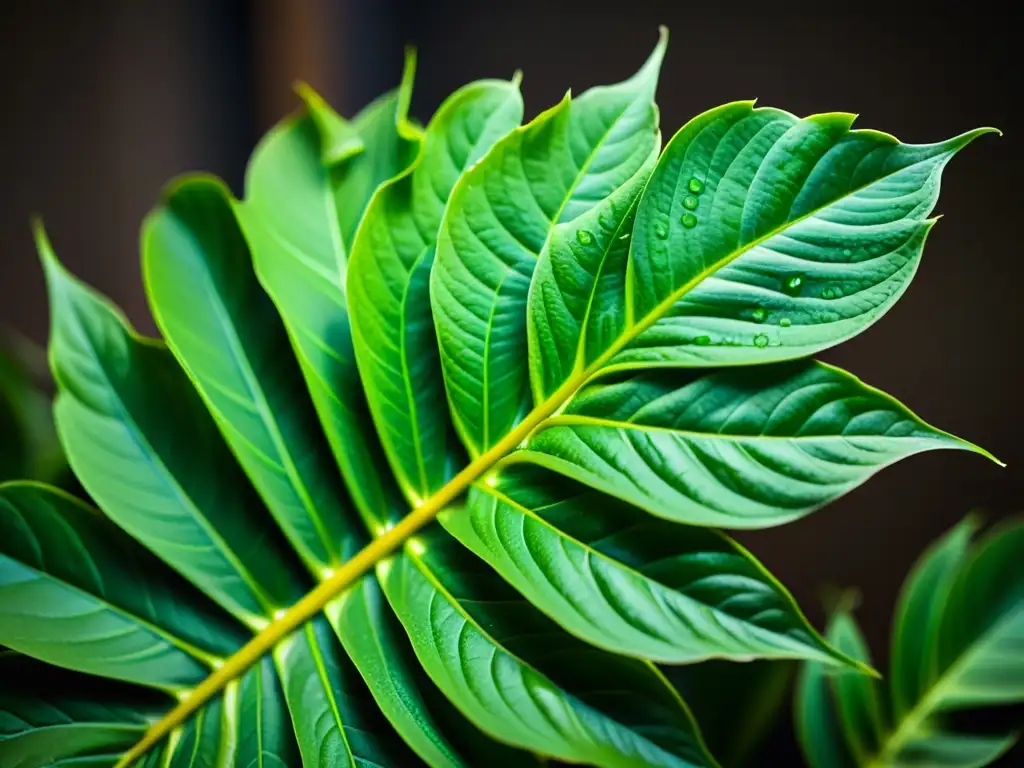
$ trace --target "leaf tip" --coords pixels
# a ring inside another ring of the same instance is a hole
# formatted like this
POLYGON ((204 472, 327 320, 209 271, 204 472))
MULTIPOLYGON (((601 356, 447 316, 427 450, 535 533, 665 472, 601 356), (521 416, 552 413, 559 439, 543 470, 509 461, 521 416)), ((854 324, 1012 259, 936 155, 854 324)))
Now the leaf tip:
POLYGON ((510 81, 514 87, 519 88, 522 82, 523 76, 523 71, 520 69, 516 69, 511 77, 510 81))

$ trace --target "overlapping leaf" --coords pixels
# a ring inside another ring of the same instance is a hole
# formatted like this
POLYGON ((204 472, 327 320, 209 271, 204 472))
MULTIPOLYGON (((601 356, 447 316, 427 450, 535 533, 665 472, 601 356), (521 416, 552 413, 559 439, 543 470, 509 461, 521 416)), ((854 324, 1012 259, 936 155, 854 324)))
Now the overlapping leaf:
MULTIPOLYGON (((806 756, 813 768, 849 765, 891 768, 907 766, 944 766, 970 768, 991 764, 1017 740, 1017 733, 997 732, 974 733, 955 726, 949 719, 957 712, 1024 703, 1024 577, 1019 560, 1024 542, 1024 526, 1017 522, 996 529, 979 542, 970 543, 978 522, 969 517, 930 549, 908 578, 899 602, 893 639, 891 690, 886 692, 878 681, 846 675, 828 678, 813 662, 805 669, 797 711, 797 724, 806 756)), ((840 649, 866 661, 867 652, 852 615, 841 613, 834 618, 827 637, 840 649)))
POLYGON ((879 469, 908 455, 943 448, 983 451, 924 423, 898 402, 836 368, 809 360, 775 365, 696 372, 681 370, 639 373, 600 380, 584 388, 562 412, 546 421, 508 461, 529 461, 548 467, 666 518, 692 524, 740 528, 766 527, 794 520, 855 487, 879 469))
MULTIPOLYGON (((898 298, 917 266, 944 164, 979 131, 937 145, 909 146, 877 132, 851 131, 849 115, 806 118, 738 102, 704 114, 681 129, 662 155, 655 93, 665 33, 647 63, 630 80, 567 98, 523 127, 518 80, 472 82, 447 99, 422 131, 407 118, 413 58, 399 87, 348 123, 305 85, 298 88, 306 107, 273 130, 254 155, 241 203, 217 179, 195 177, 176 183, 145 226, 144 268, 153 311, 170 348, 137 337, 112 307, 65 272, 39 235, 54 311, 51 360, 59 386, 57 425, 72 465, 107 516, 154 555, 68 497, 31 485, 0 490, 0 642, 56 665, 175 692, 188 710, 163 719, 139 765, 528 765, 547 758, 605 766, 716 765, 677 688, 652 663, 810 658, 805 692, 816 708, 803 731, 834 725, 840 739, 815 738, 815 753, 843 761, 978 747, 958 734, 934 732, 935 675, 957 669, 956 686, 940 685, 943 706, 1014 700, 1015 683, 959 674, 964 649, 982 648, 1002 665, 1014 653, 1016 625, 981 610, 920 666, 921 645, 898 650, 898 700, 918 726, 900 731, 871 678, 850 673, 824 684, 824 665, 863 670, 865 654, 849 621, 822 640, 781 585, 743 548, 711 527, 760 528, 806 515, 899 458, 937 447, 981 450, 927 425, 898 403, 839 370, 800 358, 863 330, 898 298), (212 694, 193 688, 226 656, 278 618, 263 655, 242 651, 250 666, 212 694), (343 582, 347 560, 378 537, 374 572, 343 582), (319 579, 331 598, 295 602, 319 579)), ((112 765, 151 715, 133 717, 87 708, 0 729, 0 754, 13 743, 29 764, 112 765), (37 751, 48 729, 82 724, 65 755, 37 751)), ((937 583, 960 614, 988 603, 1005 554, 961 580, 937 565, 907 602, 907 622, 944 627, 926 593, 937 583)), ((699 692, 699 678, 680 674, 678 689, 699 692)))

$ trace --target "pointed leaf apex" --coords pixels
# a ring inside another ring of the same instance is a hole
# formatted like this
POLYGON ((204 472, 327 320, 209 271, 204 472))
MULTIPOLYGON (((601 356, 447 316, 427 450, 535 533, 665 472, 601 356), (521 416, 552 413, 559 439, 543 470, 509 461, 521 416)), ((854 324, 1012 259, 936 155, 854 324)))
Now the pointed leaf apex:
POLYGON ((520 69, 516 69, 513 74, 510 81, 516 88, 520 87, 523 77, 523 71, 520 69))

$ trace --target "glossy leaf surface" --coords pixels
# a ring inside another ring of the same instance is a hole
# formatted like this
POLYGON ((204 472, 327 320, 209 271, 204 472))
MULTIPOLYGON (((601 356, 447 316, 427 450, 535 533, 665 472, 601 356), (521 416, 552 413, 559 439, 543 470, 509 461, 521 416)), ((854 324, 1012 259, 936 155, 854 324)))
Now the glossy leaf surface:
POLYGON ((755 657, 778 658, 819 658, 830 663, 844 663, 811 628, 788 593, 743 548, 717 531, 674 525, 547 472, 529 467, 514 467, 475 486, 465 508, 441 516, 445 527, 548 615, 578 637, 611 651, 669 663, 690 663, 716 657, 746 660, 755 657))
POLYGON ((437 265, 431 274, 431 296, 447 391, 458 431, 472 456, 486 450, 518 422, 529 403, 529 361, 526 314, 532 274, 557 224, 573 221, 628 186, 657 153, 660 143, 654 93, 666 42, 665 33, 645 66, 632 78, 618 85, 593 88, 576 100, 565 99, 501 141, 456 184, 438 240, 437 265))
POLYGON ((53 255, 40 230, 39 247, 45 265, 52 310, 50 358, 59 389, 55 410, 57 428, 71 465, 83 485, 110 518, 239 618, 253 625, 261 625, 270 613, 295 598, 296 589, 287 552, 278 545, 262 507, 247 485, 187 378, 162 344, 137 337, 111 305, 66 272, 53 255))
POLYGON ((612 367, 750 365, 805 356, 857 334, 879 317, 901 296, 916 270, 931 222, 928 217, 938 197, 940 172, 954 154, 988 129, 977 130, 936 145, 907 145, 874 130, 852 131, 853 114, 831 113, 800 119, 778 109, 754 109, 751 102, 738 102, 709 111, 685 125, 665 148, 638 209, 626 281, 624 334, 607 349, 612 367))
POLYGON ((338 138, 323 130, 325 105, 306 93, 309 115, 288 118, 273 129, 257 148, 247 170, 244 202, 237 206, 238 217, 250 246, 257 276, 282 316, 325 433, 348 484, 354 503, 362 512, 390 505, 383 485, 375 480, 383 458, 376 446, 354 357, 344 285, 355 227, 344 224, 339 214, 343 210, 347 222, 359 219, 379 183, 400 173, 412 158, 416 146, 404 113, 411 81, 411 72, 399 94, 391 95, 370 106, 347 127, 362 131, 360 157, 349 159, 334 168, 326 168, 320 158, 338 138), (370 435, 370 439, 353 439, 357 435, 370 435))
POLYGON ((692 524, 755 529, 787 522, 812 511, 853 488, 889 463, 919 452, 942 448, 980 450, 922 422, 902 405, 840 370, 820 363, 804 362, 707 372, 670 371, 635 374, 589 385, 510 457, 512 461, 530 461, 555 470, 668 519, 692 524))
POLYGON ((227 190, 215 179, 198 177, 182 181, 168 191, 165 205, 150 215, 143 232, 143 268, 153 313, 171 348, 205 400, 225 438, 296 551, 314 572, 339 563, 357 547, 346 534, 345 518, 347 513, 342 486, 324 448, 321 432, 279 316, 255 277, 247 244, 236 221, 227 190))
POLYGON ((603 766, 692 766, 714 765, 684 704, 652 667, 591 648, 564 633, 510 589, 485 566, 442 531, 434 529, 410 541, 406 554, 383 563, 378 569, 385 591, 407 630, 423 668, 466 717, 497 739, 564 760, 603 766))
POLYGON ((92 509, 65 494, 33 483, 0 484, 0 643, 57 666, 170 690, 183 689, 204 679, 218 656, 228 656, 237 649, 246 633, 224 617, 209 600, 189 589, 176 575, 92 509))
POLYGON ((438 231, 449 194, 464 170, 478 161, 498 139, 519 123, 523 110, 517 82, 483 81, 461 88, 442 105, 426 129, 418 157, 408 171, 385 185, 374 196, 354 245, 348 290, 352 305, 355 348, 368 398, 383 444, 401 489, 411 501, 423 499, 442 486, 450 475, 451 442, 443 382, 440 375, 431 310, 429 282, 438 231))

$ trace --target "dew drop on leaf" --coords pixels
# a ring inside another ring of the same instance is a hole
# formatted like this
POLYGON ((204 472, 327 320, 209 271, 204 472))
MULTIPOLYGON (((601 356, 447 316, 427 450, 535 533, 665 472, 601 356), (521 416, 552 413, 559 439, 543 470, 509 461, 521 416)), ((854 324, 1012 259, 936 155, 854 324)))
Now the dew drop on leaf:
POLYGON ((667 239, 669 232, 668 225, 663 222, 659 221, 655 225, 654 231, 656 236, 660 239, 667 239))
POLYGON ((705 346, 710 345, 711 341, 710 337, 706 335, 695 337, 694 341, 697 345, 701 346, 705 346))
POLYGON ((780 318, 780 325, 783 327, 791 327, 792 323, 791 319, 787 317, 780 318))
POLYGON ((754 345, 759 348, 763 348, 767 346, 769 342, 769 337, 765 334, 762 333, 755 336, 753 340, 754 345))
POLYGON ((698 207, 699 203, 698 198, 692 195, 688 195, 690 196, 685 197, 682 203, 685 208, 689 210, 694 210, 698 207))
POLYGON ((759 323, 764 322, 767 316, 767 310, 763 307, 756 307, 752 312, 752 318, 754 321, 759 323))
POLYGON ((704 190, 705 186, 703 182, 698 179, 694 177, 689 180, 688 187, 689 191, 695 194, 700 194, 704 190))
POLYGON ((579 244, 585 246, 590 245, 593 241, 593 235, 589 231, 585 230, 577 230, 576 234, 576 238, 579 244))
POLYGON ((783 280, 783 291, 790 296, 795 296, 799 294, 803 283, 803 277, 800 275, 793 275, 783 280))
POLYGON ((852 250, 847 248, 843 250, 843 256, 846 257, 851 257, 853 252, 852 251, 852 250))
POLYGON ((691 229, 695 227, 698 223, 698 219, 693 214, 687 213, 682 217, 681 222, 685 228, 691 229))
POLYGON ((631 233, 627 232, 622 235, 618 237, 618 240, 623 241, 630 239, 631 233))

